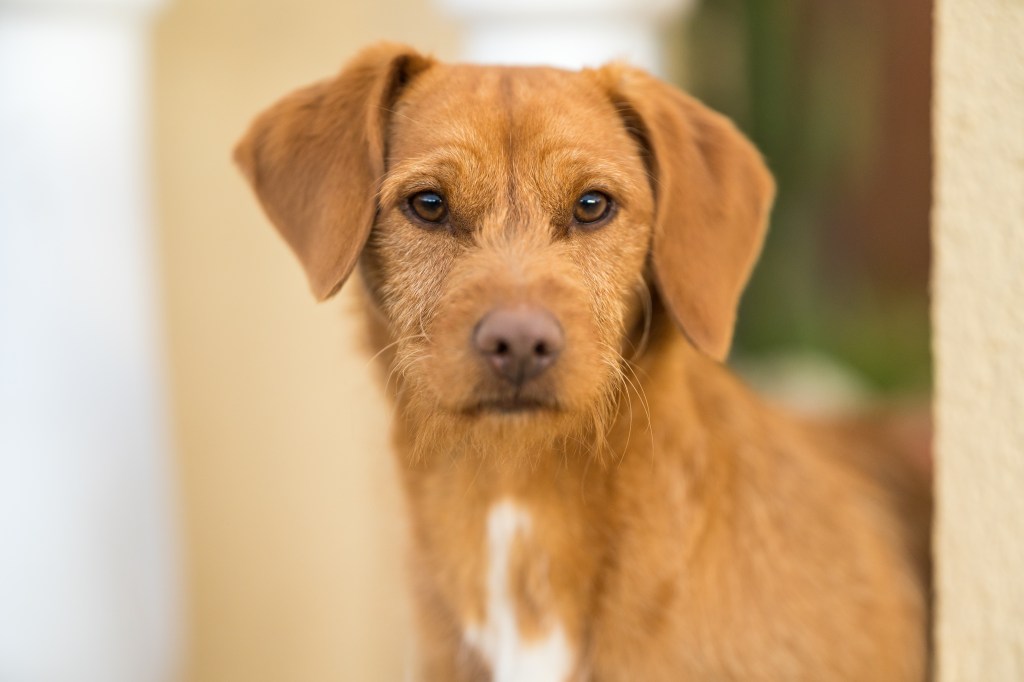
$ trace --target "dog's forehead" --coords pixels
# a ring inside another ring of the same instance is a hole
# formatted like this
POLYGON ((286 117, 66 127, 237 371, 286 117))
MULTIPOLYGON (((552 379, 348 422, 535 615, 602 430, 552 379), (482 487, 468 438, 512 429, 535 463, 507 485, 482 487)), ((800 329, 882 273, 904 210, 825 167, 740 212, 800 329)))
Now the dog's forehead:
POLYGON ((633 149, 633 143, 625 130, 608 93, 600 81, 589 72, 574 72, 542 67, 510 67, 438 64, 416 78, 396 105, 391 127, 391 152, 399 158, 409 158, 434 148, 453 145, 471 147, 484 153, 506 151, 513 145, 526 155, 557 147, 571 147, 614 156, 633 149))

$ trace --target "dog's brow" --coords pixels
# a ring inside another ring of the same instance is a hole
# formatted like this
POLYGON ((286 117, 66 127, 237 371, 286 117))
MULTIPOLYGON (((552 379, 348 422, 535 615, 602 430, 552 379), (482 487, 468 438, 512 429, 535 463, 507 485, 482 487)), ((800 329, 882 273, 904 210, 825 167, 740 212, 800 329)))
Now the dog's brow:
POLYGON ((475 161, 480 158, 481 153, 477 145, 460 141, 446 143, 414 157, 399 160, 395 165, 396 170, 414 165, 423 166, 433 166, 448 165, 465 162, 469 158, 475 161))
POLYGON ((562 145, 548 145, 538 154, 540 163, 570 163, 582 166, 599 166, 610 171, 617 170, 615 164, 605 158, 605 154, 601 150, 590 149, 574 144, 566 144, 562 145))
POLYGON ((537 163, 533 171, 534 177, 545 183, 566 183, 586 185, 590 188, 613 190, 618 189, 630 194, 636 191, 638 183, 635 174, 614 161, 604 158, 598 153, 573 146, 565 146, 552 149, 545 153, 541 162, 537 163))
POLYGON ((419 188, 424 189, 439 188, 453 184, 468 171, 480 163, 480 154, 472 145, 456 143, 434 149, 421 156, 397 161, 383 179, 378 196, 380 205, 388 205, 398 200, 400 191, 419 188))

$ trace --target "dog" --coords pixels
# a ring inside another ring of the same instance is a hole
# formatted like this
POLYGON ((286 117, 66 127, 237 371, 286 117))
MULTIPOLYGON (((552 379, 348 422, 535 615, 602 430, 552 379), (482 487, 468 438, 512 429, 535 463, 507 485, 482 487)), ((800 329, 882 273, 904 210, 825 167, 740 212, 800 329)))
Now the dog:
POLYGON ((435 681, 549 682, 698 680, 883 682, 925 679, 928 674, 927 486, 880 429, 858 420, 818 422, 785 413, 754 395, 722 364, 729 351, 738 302, 765 238, 775 184, 761 156, 731 122, 670 85, 623 63, 582 71, 444 64, 402 45, 378 44, 359 53, 335 77, 290 94, 256 118, 234 153, 267 215, 301 262, 317 300, 328 299, 357 270, 368 335, 395 413, 394 441, 411 519, 411 572, 418 634, 417 679, 435 681))

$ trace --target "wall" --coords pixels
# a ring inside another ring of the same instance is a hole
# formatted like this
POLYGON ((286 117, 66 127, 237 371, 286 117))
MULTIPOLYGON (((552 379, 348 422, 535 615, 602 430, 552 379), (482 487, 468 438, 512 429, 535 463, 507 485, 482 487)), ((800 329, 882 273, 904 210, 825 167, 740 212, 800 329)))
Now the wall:
POLYGON ((937 175, 935 181, 934 347, 936 352, 938 512, 936 531, 938 614, 937 628, 939 673, 941 681, 1024 680, 1024 353, 1024 157, 1024 5, 1017 0, 939 0, 937 7, 935 144, 937 175))
POLYGON ((178 627, 174 495, 168 480, 169 458, 152 224, 149 203, 148 36, 155 0, 11 0, 0 5, 0 680, 11 682, 73 680, 77 682, 164 682, 175 662, 178 627))
POLYGON ((182 501, 188 602, 185 678, 194 682, 259 681, 396 680, 403 674, 406 641, 400 500, 387 447, 387 416, 377 385, 355 340, 356 332, 346 301, 315 305, 297 263, 260 212, 252 195, 230 163, 230 150, 256 112, 290 89, 334 72, 361 45, 382 38, 406 41, 450 59, 459 48, 453 28, 428 9, 426 0, 355 2, 324 0, 174 0, 157 28, 154 102, 160 239, 173 397, 173 418, 182 501))

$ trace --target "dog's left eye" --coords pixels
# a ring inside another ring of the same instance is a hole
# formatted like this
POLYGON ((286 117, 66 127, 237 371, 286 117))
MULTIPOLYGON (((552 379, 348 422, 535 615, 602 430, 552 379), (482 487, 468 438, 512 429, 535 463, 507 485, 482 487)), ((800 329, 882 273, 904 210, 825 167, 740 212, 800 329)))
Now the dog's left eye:
POLYGON ((612 200, 602 192, 594 191, 589 191, 578 198, 574 207, 574 217, 577 223, 584 225, 592 225, 599 222, 608 217, 612 208, 612 200))
POLYGON ((440 223, 446 218, 448 212, 446 203, 443 197, 436 192, 430 191, 424 191, 416 194, 409 198, 408 203, 410 209, 417 217, 424 221, 431 223, 440 223))

